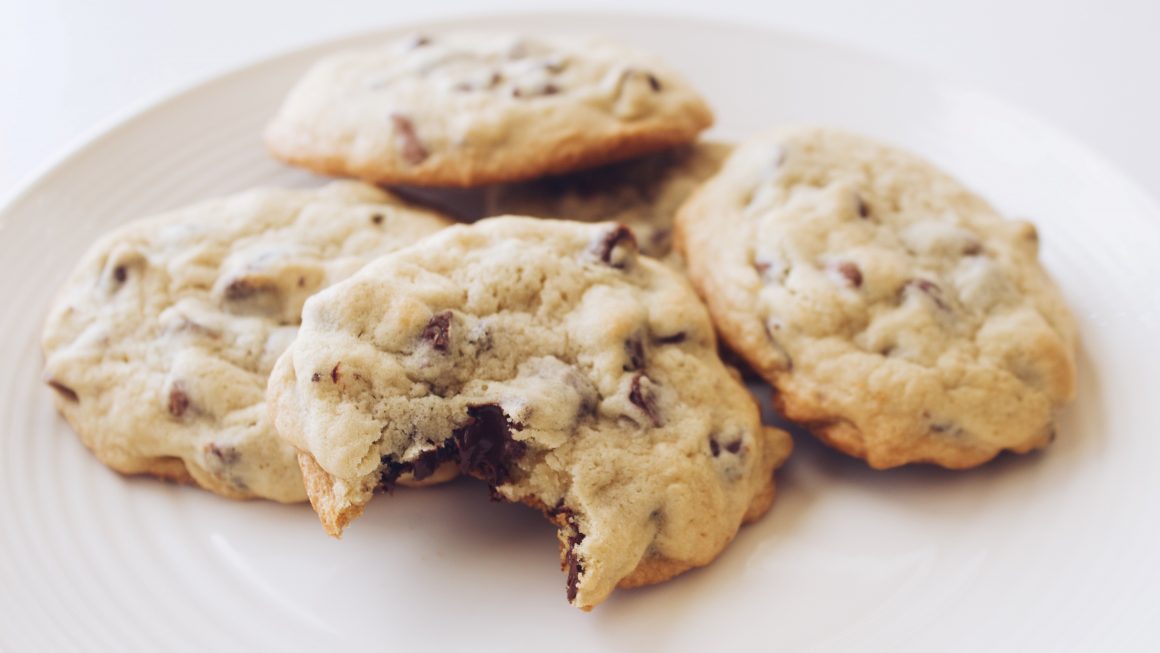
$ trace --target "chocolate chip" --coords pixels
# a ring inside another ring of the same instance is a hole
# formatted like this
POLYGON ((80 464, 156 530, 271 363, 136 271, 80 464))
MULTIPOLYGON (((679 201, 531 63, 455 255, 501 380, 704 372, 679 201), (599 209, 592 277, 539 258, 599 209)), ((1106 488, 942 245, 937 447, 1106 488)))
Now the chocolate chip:
POLYGON ((662 86, 658 78, 654 74, 650 73, 646 73, 647 79, 649 84, 651 88, 654 92, 659 92, 662 90, 662 86))
POLYGON ((377 213, 371 216, 371 222, 376 225, 381 225, 384 220, 384 215, 377 213))
POLYGON ((219 446, 215 443, 210 443, 205 446, 205 452, 209 455, 217 459, 219 463, 226 465, 231 465, 239 461, 240 454, 235 447, 226 445, 219 446))
POLYGON ((737 454, 741 451, 742 441, 738 440, 725 445, 725 450, 733 454, 737 454))
POLYGON ((321 377, 320 373, 316 372, 314 372, 311 377, 311 381, 315 383, 316 383, 320 382, 321 378, 321 377))
POLYGON ((175 383, 170 390, 168 401, 168 410, 171 415, 178 418, 183 417, 187 410, 190 404, 190 400, 180 384, 175 383))
POLYGON ((122 265, 116 265, 113 271, 113 275, 116 282, 120 284, 125 282, 127 279, 128 272, 126 267, 122 265))
POLYGON ((449 329, 450 321, 452 316, 450 311, 443 311, 433 316, 422 332, 421 337, 424 340, 430 342, 433 348, 439 351, 446 351, 449 345, 450 340, 449 335, 449 329))
POLYGON ((553 95, 559 93, 559 87, 553 84, 549 84, 544 85, 542 92, 543 95, 553 95))
POLYGON ((341 376, 340 372, 341 362, 339 362, 331 369, 330 377, 333 383, 338 383, 341 376))
POLYGON ((431 476, 444 462, 454 459, 457 455, 454 443, 449 441, 445 446, 423 452, 411 463, 410 468, 413 478, 420 481, 431 476))
POLYGON ((640 337, 634 335, 625 341, 625 351, 627 360, 623 368, 624 371, 634 371, 642 369, 645 365, 645 358, 644 347, 640 337))
POLYGON ((659 336, 654 338, 654 342, 664 345, 680 344, 686 340, 687 336, 686 332, 680 331, 668 336, 659 336))
POLYGON ((574 532, 568 539, 567 548, 565 555, 565 562, 567 566, 566 595, 569 602, 574 601, 578 592, 578 584, 580 575, 584 573, 584 566, 576 554, 575 549, 584 539, 584 534, 573 526, 574 532))
POLYGON ((383 466, 380 472, 379 486, 386 492, 392 492, 396 484, 398 478, 409 469, 409 465, 403 464, 389 459, 385 459, 381 462, 383 466))
POLYGON ((462 427, 454 431, 452 437, 459 454, 459 464, 462 471, 477 477, 494 486, 502 485, 510 479, 509 463, 523 456, 526 450, 525 443, 512 439, 511 432, 513 427, 499 406, 492 404, 485 404, 468 408, 469 421, 462 427))
POLYGON ((982 254, 983 250, 983 246, 980 242, 972 240, 966 243, 963 248, 962 253, 967 256, 976 256, 982 254))
POLYGON ((637 244, 633 232, 626 226, 619 224, 608 231, 594 246, 594 252, 601 261, 615 268, 622 269, 627 266, 631 257, 637 251, 637 244))
POLYGON ((658 427, 662 424, 656 404, 656 399, 654 394, 649 386, 643 383, 646 379, 651 385, 652 381, 643 373, 639 372, 632 377, 629 400, 643 411, 647 415, 654 426, 658 427))
MULTIPOLYGON (((769 324, 763 324, 766 336, 769 343, 786 361, 785 368, 788 372, 793 369, 793 360, 785 349, 777 339, 773 335, 773 331, 769 324)), ((775 324, 773 328, 779 328, 779 325, 775 324)))
POLYGON ((908 281, 905 287, 912 287, 917 289, 929 297, 935 304, 939 308, 943 310, 949 310, 949 306, 945 302, 942 297, 941 289, 937 284, 925 279, 918 278, 908 281))
POLYGON ((852 287, 857 288, 861 287, 863 280, 863 276, 859 267, 854 263, 848 261, 844 261, 838 264, 837 269, 846 279, 852 287))
POLYGON ((857 209, 858 214, 861 218, 865 219, 869 218, 870 214, 870 208, 863 198, 860 195, 856 197, 857 209))
POLYGON ((68 401, 76 403, 79 403, 79 398, 76 392, 69 387, 55 380, 48 380, 47 383, 50 387, 68 401))
POLYGON ((403 158, 408 164, 415 165, 421 163, 427 158, 429 153, 418 138, 412 121, 404 115, 393 113, 390 117, 401 142, 403 158))
POLYGON ((409 44, 408 49, 413 49, 429 45, 432 41, 431 37, 424 35, 416 35, 409 44))
POLYGON ((718 457, 720 453, 720 447, 719 443, 715 437, 711 436, 709 440, 710 449, 712 457, 718 457))
POLYGON ((243 277, 234 280, 227 285, 224 291, 224 296, 227 301, 237 302, 247 299, 261 292, 265 289, 252 283, 249 279, 243 277))

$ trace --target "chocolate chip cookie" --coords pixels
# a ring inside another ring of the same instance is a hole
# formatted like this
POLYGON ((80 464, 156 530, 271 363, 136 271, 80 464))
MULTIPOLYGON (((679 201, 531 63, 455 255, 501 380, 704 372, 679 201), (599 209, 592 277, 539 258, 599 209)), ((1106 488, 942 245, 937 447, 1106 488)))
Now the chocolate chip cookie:
POLYGON ((586 610, 603 601, 613 589, 658 582, 711 561, 731 541, 740 525, 765 513, 773 498, 773 471, 787 456, 792 445, 786 433, 761 426, 757 405, 733 372, 719 360, 710 317, 682 276, 656 261, 639 255, 631 230, 613 223, 591 224, 522 217, 500 217, 448 229, 416 245, 378 259, 358 274, 308 300, 299 336, 278 362, 271 376, 268 399, 279 434, 298 448, 310 498, 327 531, 337 536, 379 489, 390 487, 402 472, 421 479, 443 461, 454 461, 462 471, 488 482, 497 498, 538 507, 557 526, 569 602, 586 610))
POLYGON ((448 225, 444 217, 409 206, 376 188, 345 181, 317 190, 261 190, 205 203, 124 226, 95 243, 66 282, 48 318, 43 337, 47 383, 55 390, 57 407, 100 461, 125 474, 148 474, 191 483, 231 498, 262 497, 284 502, 304 501, 305 491, 293 449, 275 437, 264 402, 267 377, 275 361, 296 335, 304 300, 313 293, 352 274, 373 257, 409 244, 448 225))
POLYGON ((920 461, 961 469, 980 464, 1002 451, 1028 452, 1053 440, 1055 411, 1075 395, 1074 325, 1060 293, 1038 262, 1038 235, 1032 224, 1004 219, 982 199, 924 161, 908 153, 839 131, 806 128, 774 132, 739 147, 724 166, 679 212, 676 243, 686 256, 689 272, 727 343, 775 388, 775 403, 787 418, 801 422, 824 441, 881 469, 920 461))
POLYGON ((668 259, 671 252, 671 234, 676 211, 702 182, 717 172, 733 146, 714 142, 697 142, 643 157, 571 174, 554 176, 517 184, 498 185, 488 188, 485 197, 485 214, 490 215, 509 214, 564 218, 589 222, 613 221, 626 225, 635 233, 641 253, 660 259, 668 259))
POLYGON ((689 142, 712 123, 712 113, 704 101, 684 80, 652 56, 597 39, 477 33, 413 35, 369 49, 339 53, 318 62, 294 88, 265 133, 271 152, 285 161, 322 173, 357 177, 378 183, 429 186, 466 186, 522 180, 594 166, 689 142))

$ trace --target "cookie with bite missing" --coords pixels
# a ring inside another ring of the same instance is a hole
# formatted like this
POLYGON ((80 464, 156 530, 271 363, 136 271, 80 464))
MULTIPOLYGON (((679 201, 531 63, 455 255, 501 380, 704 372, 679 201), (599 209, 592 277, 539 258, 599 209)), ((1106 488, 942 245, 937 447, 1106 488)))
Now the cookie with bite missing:
POLYGON ((592 222, 610 221, 624 224, 635 233, 641 254, 671 261, 671 237, 676 211, 702 182, 716 173, 733 147, 724 143, 699 141, 643 157, 566 175, 558 175, 516 184, 499 185, 487 188, 484 199, 486 216, 509 214, 562 218, 592 222))
POLYGON ((772 132, 742 145, 678 213, 676 242, 686 257, 689 272, 728 345, 775 387, 774 403, 787 418, 802 423, 825 442, 880 469, 921 461, 955 469, 979 465, 1005 450, 1022 453, 1045 446, 1053 439, 1056 411, 1075 396, 1074 324, 1059 292, 1038 261, 1038 235, 1032 224, 1004 219, 982 199, 919 157, 859 136, 828 129, 802 128, 772 132))
POLYGON ((267 378, 273 364, 297 333, 303 302, 315 292, 354 273, 372 258, 412 243, 447 226, 444 217, 409 205, 382 191, 356 182, 339 182, 317 190, 259 190, 207 202, 122 226, 93 244, 63 286, 48 317, 42 338, 47 383, 55 390, 55 404, 100 461, 121 473, 151 475, 194 484, 229 498, 265 498, 283 502, 303 501, 307 496, 293 449, 275 437, 264 401, 267 378))
POLYGON ((714 120, 706 103, 681 77, 651 55, 593 38, 554 36, 521 36, 498 33, 453 32, 398 38, 375 47, 337 53, 316 63, 292 90, 265 132, 269 150, 284 161, 326 174, 357 177, 376 183, 427 186, 467 186, 523 180, 607 163, 690 142, 714 120))
POLYGON ((494 497, 539 508, 557 526, 568 599, 575 606, 589 610, 615 589, 658 582, 714 560, 743 524, 764 514, 773 499, 773 472, 790 453, 789 435, 761 424, 757 406, 736 375, 719 360, 710 318, 683 277, 659 262, 639 255, 632 233, 622 225, 501 216, 448 229, 416 245, 384 257, 306 302, 300 335, 279 360, 271 376, 268 399, 279 434, 298 449, 311 501, 327 530, 337 537, 379 489, 391 487, 399 473, 425 471, 447 460, 493 487, 494 497))

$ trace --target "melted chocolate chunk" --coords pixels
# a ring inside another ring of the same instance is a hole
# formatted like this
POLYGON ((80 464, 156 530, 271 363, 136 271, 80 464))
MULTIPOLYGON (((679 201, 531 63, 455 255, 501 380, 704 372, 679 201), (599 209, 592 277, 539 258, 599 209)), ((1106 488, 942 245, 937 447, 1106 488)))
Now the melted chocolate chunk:
POLYGON ((595 244, 595 253, 601 261, 615 268, 622 269, 628 265, 628 256, 618 256, 617 251, 622 246, 634 251, 638 248, 633 232, 627 227, 623 225, 617 225, 595 244))
POLYGON ((638 336, 632 336, 625 343, 625 349, 627 360, 623 368, 624 371, 636 371, 644 368, 645 364, 645 356, 643 343, 638 336))
POLYGON ((384 458, 382 462, 383 467, 380 476, 379 486, 386 492, 392 492, 396 485, 398 478, 409 469, 408 465, 384 458))
POLYGON ((852 287, 857 288, 861 287, 863 280, 863 276, 859 267, 854 263, 847 261, 839 262, 837 269, 846 279, 852 287))
MULTIPOLYGON (((512 439, 511 432, 513 427, 499 406, 492 404, 485 404, 468 408, 469 421, 466 425, 454 431, 452 437, 459 455, 459 464, 462 471, 477 477, 494 486, 502 485, 510 479, 509 462, 522 457, 526 450, 525 443, 512 439)), ((520 426, 514 425, 517 431, 520 426)))
POLYGON ((79 401, 79 397, 73 389, 55 380, 50 380, 46 382, 51 388, 67 400, 71 402, 78 403, 79 401))
POLYGON ((584 540, 584 535, 573 525, 574 534, 569 537, 565 557, 565 562, 567 566, 567 575, 566 588, 567 598, 570 602, 575 600, 578 592, 578 584, 580 575, 584 572, 584 566, 575 552, 576 547, 584 540))
POLYGON ((629 400, 643 411, 647 415, 654 426, 658 427, 662 425, 658 410, 656 406, 656 399, 651 389, 642 384, 642 380, 649 378, 643 373, 639 372, 632 378, 629 396, 629 400))
POLYGON ((424 329, 421 335, 422 339, 431 343, 432 347, 439 351, 447 351, 450 342, 449 333, 450 320, 452 316, 450 311, 444 311, 434 315, 424 329))
POLYGON ((680 344, 686 340, 687 336, 686 332, 680 331, 671 335, 665 336, 658 336, 654 338, 654 342, 664 345, 680 344))
POLYGON ((168 405, 168 410, 171 415, 178 418, 183 417, 190 405, 190 401, 180 384, 175 383, 171 389, 169 394, 168 405))
POLYGON ((113 276, 115 280, 118 284, 124 283, 127 279, 128 272, 126 267, 122 265, 117 265, 113 271, 113 276))
POLYGON ((429 154, 416 134, 412 121, 406 116, 395 113, 390 116, 392 122, 401 142, 403 158, 408 164, 415 165, 423 162, 429 154))
POLYGON ((337 383, 341 377, 340 369, 341 365, 341 361, 332 368, 330 375, 332 382, 337 383))
POLYGON ((453 442, 448 441, 445 446, 423 452, 410 464, 410 470, 414 479, 420 481, 433 475, 442 463, 454 459, 458 453, 453 442))

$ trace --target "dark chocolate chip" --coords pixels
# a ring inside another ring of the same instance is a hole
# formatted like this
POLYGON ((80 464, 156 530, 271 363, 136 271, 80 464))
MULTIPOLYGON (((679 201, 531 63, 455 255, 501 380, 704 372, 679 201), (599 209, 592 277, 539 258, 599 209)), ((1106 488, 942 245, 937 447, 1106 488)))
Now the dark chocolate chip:
POLYGON ((422 339, 430 342, 433 348, 439 351, 447 351, 450 342, 449 333, 450 320, 452 316, 450 311, 444 311, 434 315, 424 329, 421 335, 422 339))
POLYGON ((79 402, 79 398, 76 392, 71 388, 55 380, 50 380, 46 382, 50 387, 68 401, 76 403, 79 402))
POLYGON ((642 380, 649 378, 643 373, 639 372, 632 377, 629 400, 643 411, 647 415, 654 426, 658 427, 662 424, 656 404, 656 399, 650 388, 642 384, 642 380))
POLYGON ((416 133, 412 121, 404 115, 393 113, 390 117, 401 141, 403 158, 408 164, 415 165, 423 162, 428 156, 428 152, 421 142, 416 133))
POLYGON ((371 222, 376 225, 381 225, 384 220, 384 215, 377 213, 371 216, 371 222))
POLYGON ((461 470, 485 481, 494 486, 502 485, 510 479, 509 463, 523 456, 526 450, 526 444, 511 438, 511 429, 519 427, 510 423, 500 407, 493 404, 485 404, 468 408, 469 421, 462 427, 454 431, 452 436, 459 454, 459 463, 461 470))
POLYGON ((170 390, 168 401, 168 410, 171 415, 178 418, 183 417, 190 404, 188 396, 184 391, 180 384, 175 383, 170 390))
POLYGON ((311 379, 312 382, 316 383, 320 382, 321 378, 321 377, 320 373, 316 372, 312 374, 311 379))
POLYGON ((863 276, 861 270, 855 263, 847 261, 839 262, 837 269, 846 279, 852 287, 857 288, 861 287, 863 280, 863 276))
POLYGON ((226 445, 220 446, 214 443, 210 443, 205 446, 205 452, 217 459, 222 464, 227 465, 231 465, 239 461, 240 455, 236 448, 226 445))
POLYGON ((720 447, 719 443, 715 437, 711 436, 709 440, 710 450, 713 457, 719 456, 720 452, 720 447))
POLYGON ((553 84, 549 84, 544 85, 542 92, 543 95, 553 95, 559 93, 559 87, 553 84))
POLYGON ((567 571, 566 592, 568 601, 574 601, 578 592, 578 584, 580 575, 584 572, 584 566, 576 554, 575 549, 584 539, 584 534, 579 531, 575 526, 573 526, 574 534, 569 537, 567 548, 565 555, 565 562, 567 566, 567 571))
POLYGON ((733 454, 737 454, 740 452, 742 444, 742 440, 737 440, 725 445, 725 450, 733 454))
POLYGON ((686 340, 687 336, 686 332, 680 331, 671 335, 665 336, 659 336, 654 338, 654 342, 664 345, 680 344, 686 340))
POLYGON ((861 196, 857 196, 856 200, 857 202, 857 211, 859 216, 864 219, 869 218, 870 214, 870 208, 863 198, 861 196))
POLYGON ((620 268, 625 268, 628 263, 627 257, 617 257, 616 250, 622 246, 630 248, 634 252, 637 248, 635 237, 632 231, 624 225, 618 224, 607 232, 595 245, 595 253, 601 261, 613 267, 620 268))
POLYGON ((415 480, 420 481, 431 476, 445 462, 458 457, 454 442, 448 441, 445 446, 423 452, 410 465, 412 475, 415 480))
POLYGON ((627 360, 623 368, 624 371, 636 371, 644 368, 645 364, 645 356, 643 343, 639 336, 634 335, 625 341, 625 351, 627 360))
POLYGON ((914 287, 929 297, 935 304, 939 308, 943 310, 949 310, 949 306, 943 301, 941 288, 937 284, 925 279, 917 278, 907 282, 906 287, 914 287))
POLYGON ((116 265, 113 271, 113 276, 117 283, 124 283, 127 279, 128 272, 126 267, 122 265, 116 265))
POLYGON ((380 475, 379 485, 385 492, 392 492, 396 484, 398 478, 409 469, 408 465, 388 459, 382 461, 383 466, 380 475))
POLYGON ((340 372, 341 362, 339 362, 331 369, 330 377, 334 383, 338 383, 341 376, 340 372))
POLYGON ((228 284, 224 291, 224 296, 227 301, 241 301, 249 298, 265 289, 252 283, 247 278, 238 278, 228 284))
POLYGON ((649 84, 651 88, 654 92, 659 92, 663 89, 660 81, 654 74, 650 73, 646 73, 647 79, 649 84))
POLYGON ((965 256, 976 256, 982 254, 983 250, 983 246, 980 242, 972 240, 965 244, 962 251, 965 256))
POLYGON ((409 49, 413 49, 429 45, 432 41, 431 37, 424 35, 417 35, 412 40, 409 45, 409 49))

